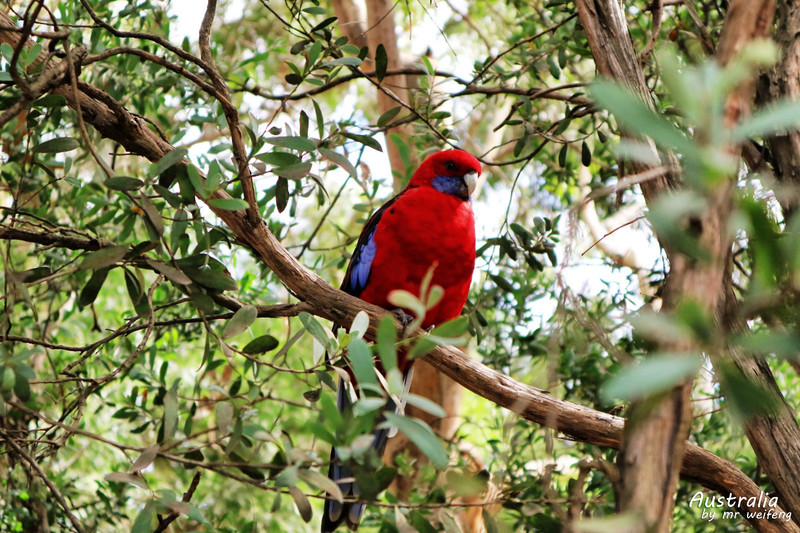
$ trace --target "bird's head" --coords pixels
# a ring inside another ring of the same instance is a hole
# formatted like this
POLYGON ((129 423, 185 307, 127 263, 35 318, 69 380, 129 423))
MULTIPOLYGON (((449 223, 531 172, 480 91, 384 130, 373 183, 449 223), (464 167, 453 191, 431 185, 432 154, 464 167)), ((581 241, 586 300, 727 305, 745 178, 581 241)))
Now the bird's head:
POLYGON ((477 182, 477 178, 481 172, 480 162, 472 155, 462 150, 454 149, 435 153, 426 159, 412 177, 408 185, 409 188, 420 187, 432 187, 441 192, 453 195, 467 201, 475 189, 477 182))

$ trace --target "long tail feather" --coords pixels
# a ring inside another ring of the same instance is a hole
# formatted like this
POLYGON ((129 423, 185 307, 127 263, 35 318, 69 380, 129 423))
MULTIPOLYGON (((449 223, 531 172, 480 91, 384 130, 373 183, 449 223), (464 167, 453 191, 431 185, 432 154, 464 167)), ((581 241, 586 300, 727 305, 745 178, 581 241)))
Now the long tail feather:
MULTIPOLYGON (((359 502, 348 502, 340 503, 336 500, 326 499, 321 527, 321 533, 332 533, 343 523, 352 531, 356 531, 364 514, 366 504, 359 502)), ((328 477, 338 484, 345 499, 357 499, 360 493, 358 487, 353 478, 352 470, 340 460, 336 448, 332 448, 331 453, 328 477)), ((389 438, 394 436, 397 432, 396 428, 382 428, 374 431, 372 447, 376 450, 379 457, 383 457, 384 452, 389 438)), ((340 378, 337 389, 337 406, 341 413, 352 406, 345 381, 340 378)), ((413 375, 413 369, 409 368, 404 374, 404 379, 406 383, 404 397, 408 392, 410 381, 413 375)), ((398 407, 390 397, 384 411, 398 412, 398 407)))

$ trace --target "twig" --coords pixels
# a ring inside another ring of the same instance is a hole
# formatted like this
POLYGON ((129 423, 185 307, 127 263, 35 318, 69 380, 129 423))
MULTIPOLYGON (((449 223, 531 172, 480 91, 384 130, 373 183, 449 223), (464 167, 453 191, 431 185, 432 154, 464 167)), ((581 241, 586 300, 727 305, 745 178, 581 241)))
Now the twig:
POLYGON ((604 234, 601 238, 597 240, 583 252, 580 254, 583 256, 604 239, 617 231, 638 221, 647 218, 643 215, 635 218, 623 224, 604 234))
MULTIPOLYGON (((202 470, 198 470, 194 475, 188 489, 184 494, 181 501, 184 503, 188 503, 191 499, 198 486, 202 474, 202 470)), ((159 524, 153 533, 163 533, 169 526, 173 522, 178 518, 179 514, 178 512, 173 512, 162 519, 159 516, 159 524)))
POLYGON ((261 222, 254 185, 248 162, 247 153, 240 128, 238 110, 231 102, 230 93, 224 79, 215 64, 210 49, 210 35, 217 4, 216 0, 208 0, 207 7, 199 33, 199 45, 205 72, 209 75, 217 92, 215 96, 222 106, 228 124, 231 140, 231 146, 234 158, 237 164, 238 176, 242 183, 243 195, 249 207, 247 211, 248 217, 251 224, 256 224, 261 222))
POLYGON ((37 461, 13 440, 4 430, 0 429, 0 436, 5 443, 9 446, 32 467, 48 488, 52 495, 62 508, 65 514, 75 529, 80 533, 84 533, 83 525, 71 511, 66 501, 60 491, 55 485, 47 476, 37 461))

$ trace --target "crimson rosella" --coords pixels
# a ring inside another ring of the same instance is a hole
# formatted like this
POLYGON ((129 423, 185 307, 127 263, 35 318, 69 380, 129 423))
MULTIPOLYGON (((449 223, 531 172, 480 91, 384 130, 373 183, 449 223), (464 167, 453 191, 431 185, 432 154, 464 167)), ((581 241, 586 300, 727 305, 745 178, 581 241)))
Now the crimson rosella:
MULTIPOLYGON (((433 269, 431 284, 444 288, 444 295, 438 304, 427 311, 422 322, 422 328, 428 328, 458 317, 467 299, 476 256, 475 224, 470 198, 481 170, 480 162, 469 153, 456 149, 436 153, 428 157, 413 175, 407 187, 375 212, 362 231, 345 275, 341 289, 370 303, 389 309, 393 308, 387 298, 391 291, 401 289, 420 296, 422 280, 433 269)), ((343 521, 353 532, 358 528, 366 504, 349 502, 341 503, 328 499, 325 504, 322 526, 322 533, 333 532, 343 521)), ((358 498, 359 491, 352 479, 352 470, 340 461, 335 449, 331 453, 329 477, 338 483, 346 499, 358 498), (339 482, 348 477, 351 481, 339 482)), ((373 447, 381 457, 388 438, 388 429, 380 429, 374 433, 373 447)), ((339 409, 343 411, 351 405, 345 382, 340 379, 337 400, 339 409)), ((398 354, 398 368, 409 381, 411 363, 402 352, 398 354)), ((388 409, 397 409, 391 401, 388 409)))

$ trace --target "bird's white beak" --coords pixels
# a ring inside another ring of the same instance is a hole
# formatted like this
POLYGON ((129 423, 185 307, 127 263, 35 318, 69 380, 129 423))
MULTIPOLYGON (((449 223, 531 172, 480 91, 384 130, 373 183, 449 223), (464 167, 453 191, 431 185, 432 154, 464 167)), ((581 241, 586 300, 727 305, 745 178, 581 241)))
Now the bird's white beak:
POLYGON ((476 171, 472 171, 467 173, 462 177, 467 187, 470 197, 476 189, 477 183, 478 174, 476 171))

